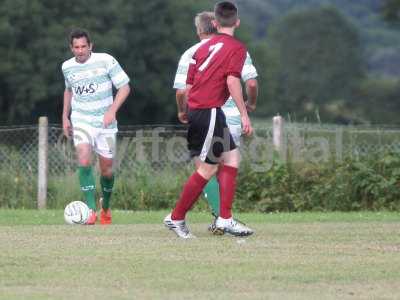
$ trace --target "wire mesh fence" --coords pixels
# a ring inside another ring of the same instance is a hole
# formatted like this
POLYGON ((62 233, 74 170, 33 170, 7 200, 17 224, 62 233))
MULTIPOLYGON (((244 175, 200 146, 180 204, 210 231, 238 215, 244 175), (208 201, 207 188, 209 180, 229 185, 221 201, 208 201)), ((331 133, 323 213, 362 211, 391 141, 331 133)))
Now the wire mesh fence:
MULTIPOLYGON (((344 126, 288 123, 283 126, 281 152, 281 158, 286 161, 318 163, 331 160, 340 160, 350 157, 357 159, 373 153, 400 152, 400 128, 386 127, 382 126, 376 127, 344 126)), ((116 174, 128 174, 136 169, 145 167, 155 171, 169 169, 173 175, 174 171, 188 165, 190 160, 186 146, 186 130, 185 126, 156 125, 152 126, 121 126, 117 138, 117 149, 114 166, 116 174)), ((10 126, 0 128, 0 178, 6 178, 10 184, 18 185, 23 181, 28 185, 34 199, 37 191, 38 157, 38 126, 10 126)), ((78 184, 75 174, 77 167, 77 161, 72 140, 64 137, 60 125, 53 124, 48 126, 48 181, 67 181, 72 185, 78 184)), ((271 122, 257 127, 253 136, 242 140, 241 152, 244 160, 248 160, 257 171, 264 172, 270 167, 276 147, 273 137, 273 126, 271 122)), ((50 200, 57 197, 50 185, 48 195, 50 200)))
POLYGON ((35 177, 37 175, 38 139, 38 126, 13 126, 11 127, 0 127, 0 165, 1 171, 16 178, 20 175, 31 177, 35 177))

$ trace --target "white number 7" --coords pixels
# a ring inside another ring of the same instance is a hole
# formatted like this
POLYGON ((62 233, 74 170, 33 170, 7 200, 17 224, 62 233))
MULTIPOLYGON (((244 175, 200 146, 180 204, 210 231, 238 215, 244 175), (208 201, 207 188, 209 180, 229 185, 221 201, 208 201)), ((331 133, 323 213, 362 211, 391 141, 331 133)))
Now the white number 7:
POLYGON ((216 44, 209 47, 209 52, 211 52, 209 56, 208 57, 199 68, 199 71, 202 71, 207 67, 211 60, 214 55, 222 48, 223 44, 223 43, 220 42, 216 44))

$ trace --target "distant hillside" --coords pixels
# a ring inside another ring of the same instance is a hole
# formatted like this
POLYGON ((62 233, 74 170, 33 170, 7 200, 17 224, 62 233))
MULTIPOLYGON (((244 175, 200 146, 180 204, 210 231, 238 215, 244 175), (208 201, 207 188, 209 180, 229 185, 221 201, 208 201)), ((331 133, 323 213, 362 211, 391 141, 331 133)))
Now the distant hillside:
POLYGON ((241 0, 237 0, 242 21, 252 27, 255 39, 263 39, 267 38, 268 26, 289 13, 295 11, 329 5, 334 6, 348 18, 359 30, 363 41, 364 51, 368 65, 369 71, 371 76, 396 77, 400 76, 400 30, 392 28, 383 20, 381 13, 380 1, 376 0, 359 0, 355 1, 343 0, 241 0))

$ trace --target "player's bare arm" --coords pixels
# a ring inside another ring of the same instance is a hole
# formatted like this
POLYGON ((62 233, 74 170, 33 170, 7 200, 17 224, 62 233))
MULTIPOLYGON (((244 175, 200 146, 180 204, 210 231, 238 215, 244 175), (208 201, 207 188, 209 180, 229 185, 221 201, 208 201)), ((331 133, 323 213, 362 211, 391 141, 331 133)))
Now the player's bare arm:
MULTIPOLYGON (((182 93, 180 96, 181 97, 178 101, 178 94, 177 96, 176 101, 178 108, 178 118, 183 124, 187 124, 188 123, 187 108, 187 102, 186 102, 189 92, 192 87, 192 85, 190 84, 186 84, 186 89, 179 90, 183 92, 182 93), (179 104, 178 102, 179 100, 179 104)), ((178 89, 177 92, 178 93, 178 89)))
POLYGON ((257 79, 253 78, 254 79, 249 79, 245 82, 245 86, 246 90, 247 100, 245 103, 246 107, 248 112, 253 112, 256 108, 257 99, 258 95, 258 84, 257 79))
POLYGON ((63 111, 62 120, 63 128, 63 132, 66 137, 69 137, 71 133, 72 128, 71 127, 71 123, 69 119, 70 112, 71 108, 72 92, 70 89, 66 88, 64 91, 63 102, 63 111))
POLYGON ((242 123, 243 133, 247 135, 251 135, 253 130, 251 124, 250 120, 248 116, 246 107, 243 99, 242 88, 241 84, 240 79, 234 76, 230 75, 227 78, 227 84, 230 94, 235 102, 239 110, 241 117, 242 123))
POLYGON ((188 123, 187 111, 186 94, 187 96, 186 89, 177 89, 176 92, 176 101, 177 105, 178 117, 179 121, 184 124, 188 123))
POLYGON ((125 102, 127 98, 130 93, 130 88, 129 84, 126 84, 120 88, 117 92, 114 100, 113 103, 104 115, 103 121, 105 129, 106 128, 112 123, 112 122, 116 120, 116 114, 119 109, 124 102, 125 102))

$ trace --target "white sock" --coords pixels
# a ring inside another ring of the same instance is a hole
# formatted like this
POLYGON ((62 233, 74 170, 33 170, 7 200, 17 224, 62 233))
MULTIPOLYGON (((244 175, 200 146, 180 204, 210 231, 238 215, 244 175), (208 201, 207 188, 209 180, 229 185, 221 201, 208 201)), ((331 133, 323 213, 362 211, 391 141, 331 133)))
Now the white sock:
POLYGON ((231 224, 232 220, 232 218, 225 219, 221 217, 217 218, 219 219, 218 221, 218 225, 221 226, 225 227, 231 224))

